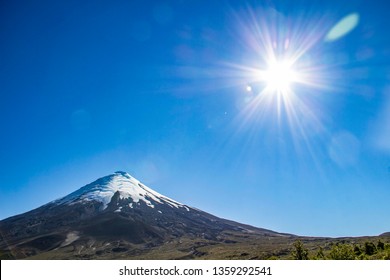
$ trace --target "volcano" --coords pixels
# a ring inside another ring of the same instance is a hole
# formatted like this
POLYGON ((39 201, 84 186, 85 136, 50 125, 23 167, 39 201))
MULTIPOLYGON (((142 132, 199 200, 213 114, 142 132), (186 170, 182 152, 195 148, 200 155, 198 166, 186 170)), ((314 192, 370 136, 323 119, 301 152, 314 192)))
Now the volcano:
POLYGON ((58 199, 26 213, 8 218, 0 222, 0 250, 2 258, 78 259, 95 259, 160 258, 166 259, 175 258, 197 258, 207 253, 198 250, 198 248, 221 244, 236 244, 238 239, 252 240, 265 239, 284 239, 292 236, 223 219, 176 201, 156 192, 125 172, 120 171, 99 179, 62 198, 58 199))

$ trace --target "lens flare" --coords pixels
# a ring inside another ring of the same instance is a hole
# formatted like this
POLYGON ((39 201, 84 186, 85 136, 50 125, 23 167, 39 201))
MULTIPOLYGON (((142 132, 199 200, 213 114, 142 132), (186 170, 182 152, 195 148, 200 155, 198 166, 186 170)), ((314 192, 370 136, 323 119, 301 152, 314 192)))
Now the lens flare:
POLYGON ((236 130, 232 138, 240 139, 245 134, 245 139, 242 146, 245 151, 256 151, 261 148, 263 152, 272 151, 272 157, 276 154, 282 158, 286 157, 290 159, 291 154, 296 155, 295 160, 304 159, 303 166, 309 159, 310 167, 314 166, 322 174, 321 162, 317 158, 320 153, 324 153, 322 144, 328 136, 327 123, 329 119, 322 101, 333 92, 337 92, 340 86, 338 69, 328 57, 332 57, 328 50, 324 48, 324 38, 334 24, 323 15, 302 14, 298 15, 285 15, 275 10, 263 9, 249 9, 243 14, 237 14, 237 41, 242 42, 242 57, 224 65, 228 66, 224 72, 229 78, 229 83, 233 81, 239 85, 242 93, 237 104, 240 111, 235 118, 236 130), (262 145, 267 145, 267 149, 262 149, 262 145))
POLYGON ((272 122, 276 116, 280 125, 287 122, 294 133, 305 132, 298 128, 302 120, 317 127, 321 126, 319 119, 320 110, 314 107, 317 97, 325 91, 332 89, 336 86, 334 82, 335 72, 330 72, 320 46, 332 24, 327 22, 325 18, 301 17, 289 18, 274 10, 249 10, 247 16, 238 16, 238 23, 239 35, 247 53, 247 60, 239 64, 228 64, 236 73, 236 77, 241 78, 243 83, 250 85, 253 98, 242 110, 240 118, 245 120, 245 124, 256 122, 272 122))

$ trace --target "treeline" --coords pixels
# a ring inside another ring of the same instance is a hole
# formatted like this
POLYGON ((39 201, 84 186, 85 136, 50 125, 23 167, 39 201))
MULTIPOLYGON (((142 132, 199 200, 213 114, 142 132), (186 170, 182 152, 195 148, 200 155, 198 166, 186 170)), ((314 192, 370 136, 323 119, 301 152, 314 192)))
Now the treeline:
POLYGON ((376 241, 378 242, 367 241, 362 244, 354 244, 342 242, 335 243, 330 245, 330 249, 325 250, 321 245, 316 251, 311 251, 310 253, 301 240, 298 240, 293 243, 293 247, 291 257, 296 260, 364 260, 377 259, 390 260, 390 243, 385 243, 380 240, 376 241))

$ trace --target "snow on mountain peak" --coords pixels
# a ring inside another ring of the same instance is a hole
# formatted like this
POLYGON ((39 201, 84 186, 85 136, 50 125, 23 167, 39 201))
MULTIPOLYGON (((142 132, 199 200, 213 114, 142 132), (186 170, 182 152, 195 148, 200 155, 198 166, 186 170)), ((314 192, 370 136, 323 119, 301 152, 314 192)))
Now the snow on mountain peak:
POLYGON ((131 198, 134 203, 142 201, 149 207, 154 208, 155 203, 163 204, 165 203, 172 207, 177 207, 175 208, 183 207, 188 208, 184 205, 160 194, 149 188, 133 177, 126 172, 120 171, 115 172, 115 173, 99 179, 60 199, 55 201, 56 204, 72 204, 81 201, 92 201, 90 200, 98 201, 103 203, 103 209, 107 208, 107 206, 116 192, 119 192, 120 198, 123 199, 127 199, 131 198))

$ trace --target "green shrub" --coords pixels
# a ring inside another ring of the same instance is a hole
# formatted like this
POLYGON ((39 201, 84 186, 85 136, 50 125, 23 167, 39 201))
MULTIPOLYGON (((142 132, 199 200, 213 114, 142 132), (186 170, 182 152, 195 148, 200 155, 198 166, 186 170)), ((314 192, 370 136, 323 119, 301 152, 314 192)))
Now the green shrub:
POLYGON ((320 246, 316 254, 315 259, 319 260, 323 260, 326 259, 325 256, 324 252, 322 247, 320 246))
POLYGON ((364 246, 364 250, 365 254, 370 255, 368 256, 374 255, 377 251, 377 249, 374 243, 372 242, 365 242, 364 246))
POLYGON ((349 244, 337 244, 333 246, 330 253, 330 258, 334 260, 356 260, 353 246, 349 244))
POLYGON ((304 246, 302 242, 303 241, 298 240, 296 241, 295 241, 293 245, 294 247, 292 254, 293 258, 296 260, 308 260, 308 251, 304 246))
POLYGON ((377 250, 384 250, 385 248, 385 244, 380 240, 378 240, 377 246, 377 250))
POLYGON ((355 244, 353 249, 354 253, 356 256, 360 256, 362 254, 362 250, 360 246, 356 244, 355 244))

